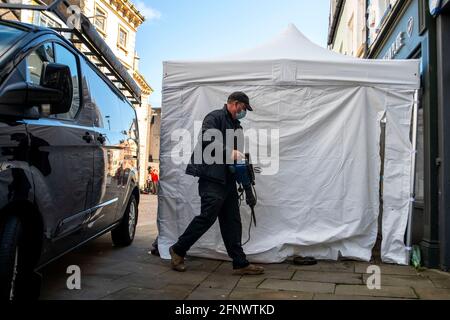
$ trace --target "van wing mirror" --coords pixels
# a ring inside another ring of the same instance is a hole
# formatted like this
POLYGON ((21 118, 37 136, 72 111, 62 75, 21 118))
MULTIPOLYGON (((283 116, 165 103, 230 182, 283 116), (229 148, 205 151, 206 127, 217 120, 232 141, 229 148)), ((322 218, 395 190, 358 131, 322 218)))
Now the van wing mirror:
MULTIPOLYGON (((70 70, 68 66, 54 63, 45 63, 43 67, 41 85, 36 85, 31 83, 23 82, 14 83, 7 86, 0 92, 0 114, 11 116, 27 116, 33 107, 46 105, 50 107, 46 109, 47 114, 56 114, 65 113, 70 111, 73 93, 73 88, 70 70)), ((36 118, 35 110, 30 117, 36 118)))
POLYGON ((50 114, 58 114, 65 113, 69 111, 71 107, 73 95, 73 87, 71 73, 70 68, 66 65, 54 63, 44 63, 42 73, 41 86, 47 89, 57 90, 60 91, 61 95, 58 99, 47 102, 50 104, 50 114))

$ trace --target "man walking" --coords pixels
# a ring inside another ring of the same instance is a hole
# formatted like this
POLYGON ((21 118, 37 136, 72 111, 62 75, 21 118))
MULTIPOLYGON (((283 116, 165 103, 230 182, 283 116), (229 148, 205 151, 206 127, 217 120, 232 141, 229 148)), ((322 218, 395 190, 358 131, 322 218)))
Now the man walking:
POLYGON ((232 141, 227 141, 227 130, 234 132, 242 129, 239 120, 246 116, 247 111, 254 111, 250 105, 248 96, 242 92, 235 92, 229 96, 227 103, 224 108, 211 112, 205 117, 202 127, 202 137, 210 130, 219 130, 222 137, 222 142, 214 141, 208 142, 202 139, 202 152, 211 143, 216 143, 221 146, 224 154, 224 159, 218 163, 206 164, 202 156, 202 163, 195 163, 195 151, 192 156, 191 161, 186 170, 186 174, 199 177, 199 194, 201 198, 201 214, 194 218, 184 233, 170 249, 172 269, 181 272, 187 271, 183 259, 191 247, 215 222, 218 217, 222 237, 228 254, 233 262, 233 274, 240 275, 256 275, 264 273, 264 268, 249 263, 243 250, 241 241, 242 235, 242 227, 239 209, 239 197, 237 192, 236 179, 229 169, 227 163, 243 159, 244 155, 239 151, 234 136, 232 141))

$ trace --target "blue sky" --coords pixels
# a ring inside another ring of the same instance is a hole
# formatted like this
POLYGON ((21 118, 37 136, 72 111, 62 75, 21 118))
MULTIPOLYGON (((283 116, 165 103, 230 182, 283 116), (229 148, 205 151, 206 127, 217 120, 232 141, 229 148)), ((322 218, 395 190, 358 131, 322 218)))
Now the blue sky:
POLYGON ((132 0, 148 19, 138 29, 136 48, 140 57, 140 70, 155 91, 149 99, 153 107, 161 107, 162 62, 168 60, 183 60, 198 59, 226 55, 256 46, 267 41, 281 32, 287 27, 289 23, 293 23, 308 37, 314 42, 326 48, 329 12, 329 0, 169 0, 132 0))

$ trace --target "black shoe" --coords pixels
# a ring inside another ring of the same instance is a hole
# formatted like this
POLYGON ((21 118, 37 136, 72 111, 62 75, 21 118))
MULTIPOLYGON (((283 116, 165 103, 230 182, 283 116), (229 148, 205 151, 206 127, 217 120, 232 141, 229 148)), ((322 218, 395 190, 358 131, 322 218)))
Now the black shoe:
POLYGON ((298 257, 294 257, 293 261, 295 265, 302 265, 306 266, 315 265, 317 264, 317 260, 313 257, 306 257, 296 256, 298 257))
POLYGON ((151 255, 157 256, 160 257, 160 254, 158 249, 156 248, 155 248, 150 251, 151 255))

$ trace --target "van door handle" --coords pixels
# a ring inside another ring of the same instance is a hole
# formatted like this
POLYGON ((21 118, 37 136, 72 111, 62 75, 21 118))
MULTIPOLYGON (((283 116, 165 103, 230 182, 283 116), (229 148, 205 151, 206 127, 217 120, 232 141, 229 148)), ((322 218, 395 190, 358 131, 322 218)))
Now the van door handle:
POLYGON ((93 135, 91 133, 87 132, 86 133, 83 137, 82 135, 82 139, 86 141, 87 143, 91 143, 94 139, 93 135))
POLYGON ((100 134, 99 135, 97 138, 98 141, 102 144, 104 144, 106 140, 106 135, 100 134))

